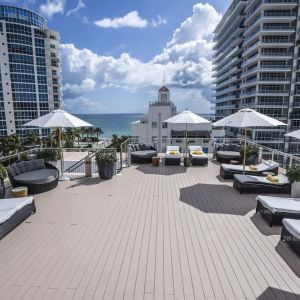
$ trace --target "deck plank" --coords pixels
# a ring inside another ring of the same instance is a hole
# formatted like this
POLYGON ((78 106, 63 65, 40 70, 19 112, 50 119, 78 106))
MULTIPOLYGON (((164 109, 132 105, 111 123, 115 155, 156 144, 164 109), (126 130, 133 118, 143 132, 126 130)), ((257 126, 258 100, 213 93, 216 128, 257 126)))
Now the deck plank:
POLYGON ((159 166, 141 165, 123 169, 122 174, 111 180, 76 178, 69 182, 61 182, 55 190, 35 196, 37 212, 0 241, 0 299, 189 299, 283 299, 300 299, 300 262, 296 261, 292 267, 286 257, 296 258, 288 246, 277 249, 281 245, 278 227, 270 228, 255 212, 255 194, 241 194, 232 189, 232 182, 219 180, 219 165, 210 160, 208 167, 159 166))

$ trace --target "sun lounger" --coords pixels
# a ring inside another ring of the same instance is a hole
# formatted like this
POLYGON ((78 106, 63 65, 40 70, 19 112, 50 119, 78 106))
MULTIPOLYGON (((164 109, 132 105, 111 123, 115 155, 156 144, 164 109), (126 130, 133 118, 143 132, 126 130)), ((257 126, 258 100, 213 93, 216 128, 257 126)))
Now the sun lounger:
POLYGON ((33 197, 26 197, 22 198, 0 199, 0 240, 13 229, 27 218, 36 211, 35 204, 33 197))
POLYGON ((190 146, 188 147, 189 151, 189 156, 192 163, 192 165, 207 165, 208 163, 208 157, 203 151, 202 146, 190 146))
POLYGON ((273 223, 274 224, 281 224, 284 218, 296 219, 300 219, 300 199, 296 198, 279 197, 265 196, 260 195, 256 197, 257 202, 256 213, 260 213, 269 224, 271 227, 273 223))
POLYGON ((300 220, 292 219, 283 219, 282 224, 281 240, 285 241, 286 242, 299 254, 300 254, 300 220))
MULTIPOLYGON (((263 161, 261 164, 257 165, 255 170, 251 169, 250 166, 245 166, 245 171, 244 175, 248 175, 263 176, 262 172, 271 172, 277 174, 278 174, 279 163, 272 161, 263 161)), ((243 174, 243 165, 222 164, 220 167, 220 176, 225 179, 233 179, 235 173, 236 174, 243 174)))
POLYGON ((167 146, 166 148, 165 161, 165 165, 180 165, 181 160, 182 156, 179 150, 179 146, 167 146))
POLYGON ((249 175, 235 174, 234 173, 233 187, 241 193, 282 193, 289 194, 291 190, 291 186, 289 181, 287 177, 281 174, 277 175, 278 182, 272 182, 266 177, 249 175))

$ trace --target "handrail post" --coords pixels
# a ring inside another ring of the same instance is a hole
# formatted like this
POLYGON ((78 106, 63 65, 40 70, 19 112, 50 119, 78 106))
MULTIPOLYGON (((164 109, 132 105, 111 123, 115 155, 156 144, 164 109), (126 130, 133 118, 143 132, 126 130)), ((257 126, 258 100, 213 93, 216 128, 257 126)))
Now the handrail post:
POLYGON ((290 160, 289 165, 291 168, 293 160, 292 156, 290 156, 290 160))
POLYGON ((275 151, 273 149, 271 159, 273 162, 274 160, 275 151))

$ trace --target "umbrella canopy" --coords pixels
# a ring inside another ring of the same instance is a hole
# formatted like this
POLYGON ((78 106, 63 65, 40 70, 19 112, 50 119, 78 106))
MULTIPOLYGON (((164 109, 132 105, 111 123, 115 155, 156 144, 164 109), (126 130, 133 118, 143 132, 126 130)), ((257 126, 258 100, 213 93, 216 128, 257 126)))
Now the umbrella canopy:
POLYGON ((242 109, 235 113, 216 122, 212 124, 215 127, 232 127, 240 128, 263 127, 286 126, 286 124, 273 118, 257 112, 253 109, 245 108, 246 109, 242 109))
POLYGON ((54 110, 47 114, 31 121, 23 125, 26 126, 36 126, 42 128, 64 128, 85 127, 90 127, 94 126, 70 114, 63 110, 59 109, 55 110, 54 110))
POLYGON ((285 136, 294 138, 299 139, 300 139, 300 129, 286 134, 285 135, 285 136))
POLYGON ((193 112, 186 110, 164 121, 164 122, 168 123, 179 124, 208 124, 211 122, 207 120, 198 115, 193 113, 193 112))

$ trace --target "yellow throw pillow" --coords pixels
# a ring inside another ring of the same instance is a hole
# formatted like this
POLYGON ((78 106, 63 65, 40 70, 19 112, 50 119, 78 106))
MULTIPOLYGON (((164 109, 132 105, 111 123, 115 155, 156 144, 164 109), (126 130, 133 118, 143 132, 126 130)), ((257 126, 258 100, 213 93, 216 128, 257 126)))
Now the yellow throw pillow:
POLYGON ((171 155, 175 155, 179 154, 179 151, 170 151, 169 154, 171 155))
POLYGON ((250 165, 249 168, 250 170, 255 171, 257 170, 257 167, 254 165, 250 165))
POLYGON ((268 180, 273 183, 279 183, 279 178, 277 177, 271 176, 273 175, 268 174, 267 176, 267 180, 268 180))
POLYGON ((203 153, 203 152, 199 150, 196 150, 191 153, 194 155, 202 155, 203 153))

